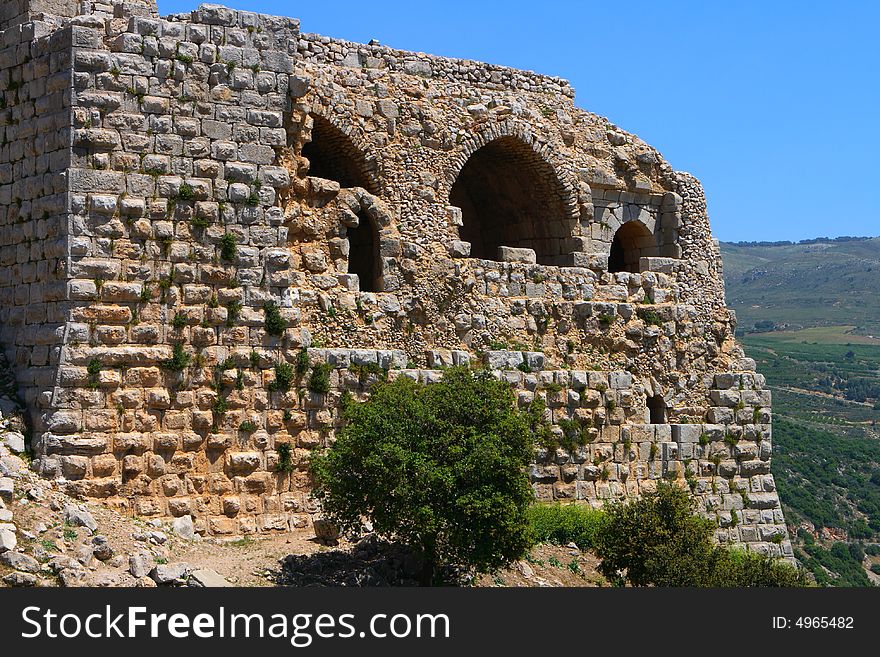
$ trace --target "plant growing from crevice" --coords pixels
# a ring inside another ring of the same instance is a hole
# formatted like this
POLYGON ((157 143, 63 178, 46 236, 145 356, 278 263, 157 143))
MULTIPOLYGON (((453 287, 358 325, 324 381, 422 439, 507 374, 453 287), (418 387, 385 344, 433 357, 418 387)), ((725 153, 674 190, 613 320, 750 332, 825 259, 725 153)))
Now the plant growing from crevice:
POLYGON ((172 280, 171 276, 164 276, 159 279, 158 286, 160 290, 160 301, 165 304, 167 297, 167 293, 170 289, 172 285, 172 280))
POLYGON ((200 215, 196 215, 191 221, 191 225, 195 231, 202 231, 209 226, 210 222, 206 217, 200 215))
POLYGON ((235 321, 239 318, 243 305, 241 301, 237 299, 233 299, 224 304, 227 311, 227 326, 232 326, 235 321))
POLYGON ((290 443, 283 442, 276 444, 276 450, 278 454, 278 462, 276 467, 279 472, 289 473, 293 471, 294 468, 292 456, 292 447, 290 443))
POLYGON ((173 371, 183 371, 189 364, 191 356, 185 350, 182 344, 175 344, 172 349, 172 357, 163 361, 162 362, 162 366, 166 369, 173 371))
POLYGON ((99 385, 99 378, 102 367, 101 362, 97 359, 91 359, 87 365, 87 370, 89 381, 89 388, 97 388, 99 385))
POLYGON ((273 301, 267 301, 264 306, 264 311, 265 315, 264 326, 267 334, 277 336, 282 335, 287 327, 287 321, 282 317, 279 306, 273 301))
POLYGON ((360 364, 351 364, 348 369, 359 377, 359 383, 363 384, 369 376, 375 376, 383 380, 387 379, 388 370, 382 367, 377 363, 364 363, 360 364))
POLYGON ((589 433, 585 422, 578 419, 570 418, 562 418, 557 423, 559 427, 562 431, 562 435, 559 439, 559 446, 570 453, 573 452, 589 443, 589 433))
POLYGON ((641 317, 646 324, 650 326, 660 326, 663 324, 663 320, 658 313, 652 310, 645 310, 640 313, 641 317))
POLYGON ((237 241, 235 237, 232 233, 226 233, 219 239, 220 257, 227 262, 231 262, 235 260, 237 253, 237 241))
POLYGON ((283 361, 279 361, 275 365, 274 369, 275 373, 275 379, 269 385, 269 390, 284 392, 288 391, 292 386, 294 378, 294 367, 288 363, 283 361))
POLYGON ((228 410, 228 402, 225 398, 220 395, 218 395, 214 402, 212 406, 212 410, 215 415, 219 416, 223 416, 228 410))
POLYGON ((310 364, 308 353, 308 349, 306 347, 302 347, 298 353, 295 365, 295 369, 297 376, 304 376, 308 371, 310 364))
POLYGON ((311 374, 308 383, 308 388, 311 392, 319 394, 326 394, 330 389, 330 381, 329 379, 332 368, 328 363, 315 363, 311 369, 311 374))
POLYGON ((195 194, 194 188, 189 183, 183 182, 178 189, 176 198, 180 200, 186 201, 190 201, 194 198, 195 194))

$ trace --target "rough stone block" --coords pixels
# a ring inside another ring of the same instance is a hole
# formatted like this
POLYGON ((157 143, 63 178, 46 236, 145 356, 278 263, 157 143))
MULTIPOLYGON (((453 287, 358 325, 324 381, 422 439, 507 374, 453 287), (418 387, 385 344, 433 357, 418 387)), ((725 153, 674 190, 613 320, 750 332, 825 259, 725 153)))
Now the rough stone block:
POLYGON ((0 477, 0 500, 9 503, 12 501, 14 490, 14 482, 12 478, 8 477, 0 477))
POLYGON ((499 246, 497 256, 499 261, 532 264, 537 263, 535 249, 525 248, 519 248, 504 246, 499 246))
POLYGON ((471 251, 471 243, 458 240, 452 240, 449 244, 449 252, 452 258, 466 258, 470 257, 471 251))
POLYGON ((485 357, 485 363, 489 369, 514 369, 524 363, 524 357, 522 352, 510 351, 502 351, 487 351, 485 357))
POLYGON ((671 426, 672 432, 672 439, 677 443, 698 443, 703 432, 703 428, 702 425, 685 424, 676 424, 671 426))

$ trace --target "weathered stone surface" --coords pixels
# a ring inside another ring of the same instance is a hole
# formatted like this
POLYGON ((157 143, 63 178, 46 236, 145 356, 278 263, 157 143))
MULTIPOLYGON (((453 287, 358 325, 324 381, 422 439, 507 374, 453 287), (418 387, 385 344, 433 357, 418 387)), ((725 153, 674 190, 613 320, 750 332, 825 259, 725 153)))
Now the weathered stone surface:
POLYGON ((336 525, 324 518, 317 518, 313 520, 313 525, 317 539, 326 542, 334 542, 339 538, 340 534, 339 529, 336 525))
POLYGON ((62 586, 69 588, 81 587, 88 586, 88 572, 80 566, 78 567, 67 567, 60 570, 57 573, 62 586))
POLYGON ((0 553, 4 553, 11 550, 15 550, 17 543, 17 538, 14 530, 8 528, 0 527, 0 553))
POLYGON ((25 452, 25 438, 20 432, 10 431, 2 435, 2 439, 13 453, 19 454, 25 452))
POLYGON ((233 586, 220 575, 214 571, 209 569, 199 569, 191 572, 187 581, 189 587, 195 587, 210 588, 227 587, 233 586))
POLYGON ((523 248, 517 248, 505 246, 498 246, 498 260, 505 262, 511 262, 532 264, 536 263, 536 255, 533 249, 523 248))
POLYGON ((114 552, 112 548, 109 544, 106 537, 102 536, 95 536, 92 540, 92 550, 94 557, 100 561, 108 561, 114 556, 114 552))
POLYGON ((172 530, 179 536, 187 540, 193 540, 195 537, 195 531, 192 517, 188 515, 176 518, 172 523, 172 530))
POLYGON ((153 567, 152 559, 143 554, 138 554, 129 556, 129 573, 135 578, 139 580, 148 576, 153 567))
POLYGON ((165 585, 180 582, 185 578, 190 571, 189 565, 185 563, 179 563, 175 564, 161 564, 156 566, 150 571, 149 575, 158 585, 165 585))
POLYGON ((491 369, 514 369, 525 362, 522 352, 504 351, 489 351, 486 355, 486 365, 491 369))
POLYGON ((7 586, 14 587, 32 587, 37 585, 37 577, 33 574, 17 572, 13 572, 3 577, 3 581, 7 586))
POLYGON ((16 570, 28 573, 37 573, 40 569, 40 565, 34 558, 22 553, 11 550, 0 553, 0 563, 16 570))
POLYGON ((12 478, 8 477, 0 477, 0 499, 8 503, 12 501, 14 490, 14 482, 12 478))
POLYGON ((64 522, 75 527, 84 527, 93 532, 97 530, 97 524, 93 516, 87 511, 83 510, 71 505, 67 505, 64 510, 64 522))
POLYGON ((456 258, 466 258, 470 256, 471 250, 471 243, 458 240, 452 240, 449 245, 449 252, 451 257, 456 258))

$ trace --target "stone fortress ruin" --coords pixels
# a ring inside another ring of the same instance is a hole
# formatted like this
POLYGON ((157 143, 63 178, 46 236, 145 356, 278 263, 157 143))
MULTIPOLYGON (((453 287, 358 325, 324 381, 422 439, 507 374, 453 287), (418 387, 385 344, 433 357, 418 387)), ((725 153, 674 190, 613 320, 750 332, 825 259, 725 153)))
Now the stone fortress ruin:
POLYGON ((191 515, 202 534, 237 534, 308 526, 316 510, 309 493, 308 456, 332 438, 343 393, 362 400, 377 380, 402 376, 434 382, 448 365, 482 364, 515 386, 520 404, 545 399, 555 441, 540 448, 530 474, 538 499, 599 504, 653 490, 664 477, 689 485, 702 511, 719 522, 718 539, 772 554, 793 555, 771 472, 770 393, 734 338, 735 315, 725 307, 719 250, 712 238, 702 188, 692 175, 675 171, 650 145, 576 106, 568 82, 535 73, 301 33, 298 21, 211 5, 160 19, 154 0, 9 0, 0 7, 0 336, 29 415, 34 466, 43 476, 66 481, 67 491, 142 517, 191 515))

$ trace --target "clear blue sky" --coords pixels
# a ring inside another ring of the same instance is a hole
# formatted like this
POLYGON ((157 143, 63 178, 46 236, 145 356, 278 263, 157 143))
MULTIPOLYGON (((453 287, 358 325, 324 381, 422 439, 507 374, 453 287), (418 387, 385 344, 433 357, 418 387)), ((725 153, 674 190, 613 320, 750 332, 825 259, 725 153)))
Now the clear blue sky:
MULTIPOLYGON (((880 24, 880 3, 872 0, 657 1, 545 2, 454 0, 439 2, 367 0, 343 1, 225 0, 233 8, 300 17, 302 30, 363 42, 374 38, 389 46, 496 63, 564 77, 575 85, 577 105, 599 114, 658 148, 675 169, 690 171, 703 181, 714 231, 721 240, 794 240, 821 236, 880 235, 880 24)), ((196 0, 158 0, 161 14, 188 11, 200 4, 196 0)))

